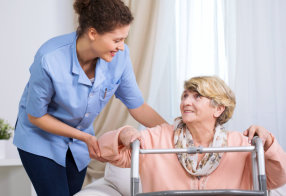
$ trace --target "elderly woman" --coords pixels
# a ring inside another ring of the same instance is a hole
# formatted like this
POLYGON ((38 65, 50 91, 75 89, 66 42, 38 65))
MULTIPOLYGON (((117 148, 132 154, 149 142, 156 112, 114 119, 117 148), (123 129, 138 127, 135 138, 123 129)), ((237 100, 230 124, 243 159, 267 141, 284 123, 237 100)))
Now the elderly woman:
MULTIPOLYGON (((221 126, 231 118, 235 107, 235 97, 232 91, 222 80, 217 77, 195 77, 185 82, 185 88, 182 94, 180 108, 181 112, 181 116, 176 119, 174 125, 163 124, 159 126, 149 129, 140 132, 130 126, 126 126, 114 131, 108 132, 98 139, 101 152, 103 158, 115 165, 121 167, 130 167, 130 161, 131 157, 130 148, 130 143, 136 139, 141 139, 141 147, 145 149, 176 148, 185 148, 193 146, 213 147, 234 146, 248 146, 255 133, 261 138, 264 145, 266 166, 267 184, 269 189, 276 188, 286 183, 286 154, 282 149, 273 135, 268 131, 262 127, 256 126, 252 126, 242 134, 239 132, 228 132, 221 126)), ((211 153, 191 155, 192 154, 172 154, 140 155, 140 173, 143 192, 150 192, 168 190, 217 189, 252 189, 251 154, 248 152, 234 152, 230 153, 211 153)))

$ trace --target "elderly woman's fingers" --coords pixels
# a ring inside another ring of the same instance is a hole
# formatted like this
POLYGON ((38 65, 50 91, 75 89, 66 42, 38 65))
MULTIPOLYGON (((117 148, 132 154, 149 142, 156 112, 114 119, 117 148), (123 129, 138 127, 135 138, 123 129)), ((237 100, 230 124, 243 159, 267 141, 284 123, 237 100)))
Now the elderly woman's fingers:
POLYGON ((141 135, 140 132, 137 131, 131 138, 130 142, 132 143, 133 142, 138 139, 140 139, 141 135))
POLYGON ((137 139, 141 138, 140 137, 140 135, 139 131, 132 127, 128 127, 124 128, 121 132, 119 136, 120 141, 125 147, 130 148, 131 143, 137 139))
POLYGON ((264 149, 268 149, 269 147, 269 143, 271 146, 272 142, 272 137, 269 131, 264 128, 265 127, 256 126, 257 131, 256 131, 258 135, 261 139, 264 146, 264 149))
POLYGON ((264 127, 252 125, 246 130, 242 133, 246 136, 248 136, 248 139, 249 143, 250 143, 254 136, 254 135, 258 135, 262 141, 263 145, 264 145, 264 149, 267 150, 269 148, 273 141, 272 137, 269 131, 264 128, 264 127))
POLYGON ((244 135, 247 136, 248 136, 248 142, 251 143, 251 141, 253 138, 256 131, 256 126, 253 125, 248 128, 248 129, 244 131, 244 135))

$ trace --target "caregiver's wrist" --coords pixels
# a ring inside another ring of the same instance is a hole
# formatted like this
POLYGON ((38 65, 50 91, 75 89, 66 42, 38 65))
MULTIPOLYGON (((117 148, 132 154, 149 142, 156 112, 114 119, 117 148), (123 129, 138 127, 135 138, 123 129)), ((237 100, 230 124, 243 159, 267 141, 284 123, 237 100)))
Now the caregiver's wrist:
POLYGON ((84 132, 81 132, 79 138, 75 138, 78 139, 86 143, 88 143, 88 141, 90 141, 92 137, 93 136, 89 134, 84 132))

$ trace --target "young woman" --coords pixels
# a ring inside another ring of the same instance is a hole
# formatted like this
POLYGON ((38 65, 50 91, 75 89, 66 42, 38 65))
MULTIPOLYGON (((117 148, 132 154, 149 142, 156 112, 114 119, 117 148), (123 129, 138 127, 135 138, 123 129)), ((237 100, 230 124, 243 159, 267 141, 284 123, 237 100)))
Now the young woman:
POLYGON ((76 32, 53 38, 42 45, 36 54, 30 70, 31 75, 20 102, 19 110, 14 139, 14 143, 18 148, 21 160, 27 173, 31 180, 38 195, 46 195, 59 196, 73 195, 80 190, 82 185, 90 157, 100 159, 100 154, 92 123, 114 93, 126 106, 131 115, 139 122, 148 127, 154 126, 165 122, 156 112, 145 103, 136 82, 131 63, 128 48, 124 43, 129 31, 133 17, 127 6, 119 0, 76 0, 73 7, 79 16, 79 26, 76 32))

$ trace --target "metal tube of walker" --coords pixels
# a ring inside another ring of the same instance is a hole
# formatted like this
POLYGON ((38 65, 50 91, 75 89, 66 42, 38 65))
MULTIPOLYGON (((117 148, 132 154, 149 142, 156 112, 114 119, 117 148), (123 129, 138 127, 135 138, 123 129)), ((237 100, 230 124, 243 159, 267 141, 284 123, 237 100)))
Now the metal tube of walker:
POLYGON ((258 171, 258 175, 259 189, 265 192, 265 196, 267 195, 267 189, 266 180, 265 167, 264 150, 263 145, 261 139, 257 136, 256 136, 252 139, 252 143, 255 145, 257 153, 258 171))
POLYGON ((132 144, 131 164, 131 183, 130 181, 131 187, 131 196, 135 196, 138 192, 139 194, 139 185, 140 181, 139 176, 139 154, 140 142, 139 140, 135 140, 132 144))
POLYGON ((257 158, 256 151, 252 151, 254 152, 251 152, 252 170, 253 186, 253 190, 259 190, 258 176, 257 169, 258 169, 257 166, 257 158))
POLYGON ((192 147, 184 149, 185 148, 179 149, 140 149, 140 154, 161 154, 178 153, 187 153, 192 154, 199 153, 203 153, 222 152, 251 152, 255 150, 255 147, 253 146, 243 146, 241 147, 213 147, 209 148, 197 147, 192 147))

